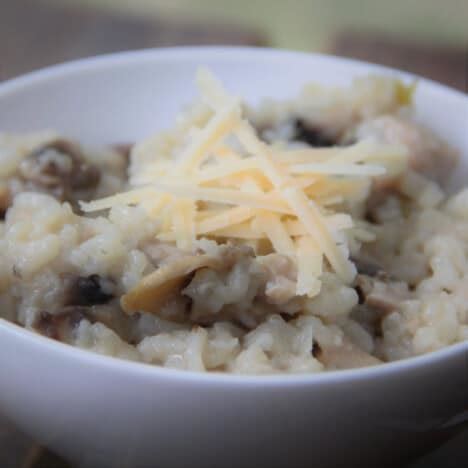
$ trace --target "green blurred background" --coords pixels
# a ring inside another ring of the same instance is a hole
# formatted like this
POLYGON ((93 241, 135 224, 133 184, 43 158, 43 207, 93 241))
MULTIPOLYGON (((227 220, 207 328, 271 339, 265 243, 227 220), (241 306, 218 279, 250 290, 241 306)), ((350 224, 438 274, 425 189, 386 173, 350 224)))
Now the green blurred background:
POLYGON ((182 45, 196 45, 209 44, 265 46, 329 53, 379 63, 429 77, 462 90, 467 90, 468 48, 468 0, 0 0, 0 80, 51 64, 88 56, 125 50, 182 45))
POLYGON ((468 40, 468 0, 286 0, 282 1, 268 0, 90 0, 60 0, 64 3, 98 5, 107 9, 123 11, 138 15, 153 16, 167 15, 171 17, 204 21, 219 21, 249 26, 262 32, 271 46, 304 50, 325 50, 334 36, 344 30, 371 31, 398 36, 402 38, 446 45, 456 45, 464 43, 468 40))

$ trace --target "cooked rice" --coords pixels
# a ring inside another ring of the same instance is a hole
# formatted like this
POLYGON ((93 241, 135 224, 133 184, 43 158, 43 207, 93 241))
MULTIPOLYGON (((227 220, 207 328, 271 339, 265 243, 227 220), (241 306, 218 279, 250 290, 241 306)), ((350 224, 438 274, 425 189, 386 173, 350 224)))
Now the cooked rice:
POLYGON ((139 185, 149 163, 166 158, 170 160, 181 151, 195 129, 204 127, 212 114, 202 101, 198 101, 180 117, 174 128, 133 146, 128 181, 125 157, 113 150, 79 150, 78 163, 85 174, 99 173, 94 183, 68 190, 57 177, 70 177, 70 164, 78 164, 67 147, 53 145, 59 140, 53 133, 0 136, 0 215, 3 202, 4 220, 0 222, 0 316, 55 339, 106 355, 178 369, 252 374, 305 373, 378 364, 430 352, 468 338, 468 265, 468 189, 449 197, 439 185, 455 165, 456 153, 441 139, 415 122, 409 107, 409 89, 391 79, 364 78, 348 89, 326 90, 310 85, 292 102, 266 102, 257 109, 242 109, 262 138, 279 148, 308 148, 314 138, 318 144, 347 145, 364 140, 402 145, 409 151, 409 169, 386 178, 362 177, 361 191, 343 201, 329 197, 330 211, 352 215, 354 228, 342 230, 336 240, 342 253, 354 263, 358 275, 346 282, 325 260, 316 278, 306 279, 298 295, 298 263, 261 240, 222 239, 211 235, 197 237, 190 248, 182 249, 173 242, 155 239, 167 221, 162 215, 154 216, 150 199, 139 203, 118 203, 98 215, 81 213, 77 201, 101 198, 139 185), (204 255, 208 263, 187 271, 177 293, 152 306, 145 281, 163 281, 153 273, 187 264, 204 255), (136 310, 130 309, 123 298, 135 300, 136 310))

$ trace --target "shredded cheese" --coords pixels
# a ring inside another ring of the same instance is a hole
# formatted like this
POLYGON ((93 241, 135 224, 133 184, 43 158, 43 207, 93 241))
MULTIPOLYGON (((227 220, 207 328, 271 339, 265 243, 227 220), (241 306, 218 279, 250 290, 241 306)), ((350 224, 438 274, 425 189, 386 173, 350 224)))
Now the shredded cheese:
MULTIPOLYGON (((256 210, 251 210, 245 213, 245 217, 248 221, 233 224, 243 218, 241 210, 244 207, 238 207, 230 210, 224 213, 220 213, 210 216, 213 218, 209 224, 204 224, 202 219, 196 228, 196 235, 204 235, 222 238, 232 238, 250 240, 259 240, 266 237, 263 229, 257 219, 250 221, 248 220, 256 215, 256 210), (226 227, 215 228, 223 224, 226 227)), ((350 229, 354 226, 351 217, 346 214, 339 213, 324 217, 325 222, 332 232, 350 229)), ((307 236, 307 231, 299 220, 286 219, 281 221, 288 235, 291 237, 307 236)), ((158 238, 163 241, 172 242, 176 240, 174 233, 166 231, 158 234, 158 238)), ((363 229, 359 229, 360 236, 372 237, 372 233, 363 229)))
POLYGON ((175 243, 179 248, 195 252, 197 238, 205 236, 223 241, 228 237, 254 247, 267 245, 272 251, 289 257, 297 266, 297 294, 312 297, 320 292, 320 278, 325 268, 332 268, 347 284, 353 279, 354 269, 347 256, 347 246, 337 244, 347 242, 343 231, 350 229, 356 240, 366 241, 373 240, 373 234, 363 226, 355 226, 350 215, 334 211, 330 208, 365 192, 371 184, 371 177, 396 174, 405 168, 406 152, 402 147, 379 144, 373 141, 361 141, 346 147, 318 148, 292 148, 285 145, 270 145, 260 140, 250 123, 243 118, 241 100, 227 93, 219 81, 205 69, 196 74, 202 97, 203 118, 184 117, 179 140, 177 131, 170 132, 170 152, 163 146, 143 142, 138 147, 138 163, 132 168, 131 191, 80 205, 87 212, 103 210, 118 205, 141 205, 150 216, 158 220, 155 236, 162 241, 175 243))
POLYGON ((99 211, 111 208, 116 205, 120 204, 131 205, 143 202, 158 193, 152 187, 145 187, 143 188, 139 188, 97 200, 89 202, 80 202, 81 209, 85 212, 99 211))
POLYGON ((311 237, 318 245, 329 261, 334 270, 347 282, 352 281, 353 271, 349 262, 345 259, 335 243, 331 234, 318 208, 312 200, 308 200, 304 193, 295 188, 287 188, 283 190, 284 196, 295 211, 297 216, 301 221, 311 237))
POLYGON ((177 168, 182 173, 187 173, 203 160, 211 146, 222 139, 230 130, 239 116, 239 110, 237 105, 232 105, 213 117, 202 131, 198 134, 194 140, 182 154, 177 168))
POLYGON ((195 209, 195 205, 192 200, 180 199, 175 202, 173 213, 173 219, 172 223, 175 235, 177 247, 183 250, 192 250, 195 239, 195 225, 194 221, 195 209))
POLYGON ((306 173, 335 175, 362 176, 376 176, 385 174, 385 168, 381 166, 368 164, 364 165, 340 163, 330 163, 326 164, 322 163, 308 163, 293 165, 289 168, 290 173, 295 174, 302 174, 306 173))
POLYGON ((232 225, 241 223, 253 217, 255 212, 251 208, 240 206, 224 211, 221 213, 206 219, 200 222, 197 227, 196 230, 197 235, 202 235, 228 227, 232 225))
POLYGON ((256 218, 254 225, 257 229, 261 231, 263 235, 269 239, 275 251, 281 254, 289 256, 295 256, 295 246, 285 226, 281 221, 279 215, 275 213, 261 212, 256 218))
POLYGON ((200 184, 206 183, 211 181, 229 176, 238 173, 251 170, 259 169, 259 164, 256 158, 249 158, 240 161, 238 160, 230 162, 231 161, 223 162, 222 165, 218 164, 213 167, 209 167, 201 170, 195 174, 195 180, 200 184))
POLYGON ((268 194, 254 194, 233 189, 215 188, 200 188, 195 185, 183 184, 172 184, 161 182, 157 182, 153 184, 153 189, 160 193, 169 193, 175 196, 230 205, 236 205, 262 209, 291 215, 292 211, 281 197, 274 193, 268 194))

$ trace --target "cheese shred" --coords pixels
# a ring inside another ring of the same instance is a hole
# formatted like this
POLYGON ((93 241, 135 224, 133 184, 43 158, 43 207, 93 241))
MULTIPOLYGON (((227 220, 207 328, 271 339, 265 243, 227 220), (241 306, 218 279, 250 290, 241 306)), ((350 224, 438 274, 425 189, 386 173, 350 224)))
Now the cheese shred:
POLYGON ((220 82, 207 70, 200 70, 196 77, 207 117, 185 129, 178 142, 174 140, 172 157, 163 158, 156 152, 141 159, 137 170, 133 167, 131 191, 80 205, 84 212, 100 211, 118 205, 139 205, 152 217, 158 220, 155 235, 162 241, 175 243, 178 248, 195 252, 198 237, 209 237, 223 242, 228 238, 254 247, 263 239, 270 243, 272 251, 286 256, 294 262, 297 268, 297 294, 312 297, 319 293, 321 285, 320 277, 326 268, 331 268, 346 283, 350 283, 355 273, 354 268, 348 257, 346 246, 338 245, 337 239, 343 242, 345 230, 357 240, 370 241, 374 236, 363 228, 354 226, 352 216, 332 209, 344 203, 346 199, 367 190, 372 178, 392 174, 404 169, 406 155, 404 148, 363 141, 344 147, 320 148, 279 148, 261 141, 252 125, 242 115, 242 103, 238 98, 227 93, 220 82))

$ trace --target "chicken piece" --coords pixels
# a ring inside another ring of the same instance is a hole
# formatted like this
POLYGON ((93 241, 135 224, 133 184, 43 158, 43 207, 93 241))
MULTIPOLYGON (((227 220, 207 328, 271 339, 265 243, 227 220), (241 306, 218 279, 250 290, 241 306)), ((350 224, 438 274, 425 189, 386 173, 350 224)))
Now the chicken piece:
POLYGON ((381 361, 370 354, 370 350, 365 350, 353 342, 351 336, 346 335, 342 328, 335 324, 328 324, 317 317, 312 317, 313 324, 314 342, 312 350, 313 355, 325 366, 327 370, 332 370, 363 367, 379 364, 381 361))
POLYGON ((357 127, 354 135, 358 140, 369 138, 376 139, 382 143, 402 145, 408 149, 408 164, 414 170, 439 183, 445 181, 454 169, 458 159, 458 153, 444 141, 440 139, 428 129, 409 119, 401 116, 386 115, 378 117, 369 121, 365 121, 357 127))
POLYGON ((319 344, 315 352, 315 357, 325 366, 327 370, 334 370, 358 368, 377 365, 382 363, 382 361, 362 350, 345 337, 343 337, 340 345, 335 346, 330 344, 324 345, 319 344))
POLYGON ((359 298, 359 305, 352 310, 351 316, 365 327, 370 334, 374 336, 380 336, 382 332, 381 327, 382 320, 390 313, 400 308, 401 303, 406 300, 411 298, 411 294, 406 283, 397 281, 393 278, 373 259, 362 255, 361 257, 352 259, 356 267, 358 273, 354 282, 354 286, 359 298))
POLYGON ((406 283, 400 282, 390 281, 385 274, 381 273, 374 277, 361 274, 357 274, 355 281, 355 288, 358 293, 360 299, 360 303, 365 305, 374 310, 379 311, 382 316, 387 314, 399 308, 401 302, 409 298, 410 294, 406 283))

